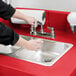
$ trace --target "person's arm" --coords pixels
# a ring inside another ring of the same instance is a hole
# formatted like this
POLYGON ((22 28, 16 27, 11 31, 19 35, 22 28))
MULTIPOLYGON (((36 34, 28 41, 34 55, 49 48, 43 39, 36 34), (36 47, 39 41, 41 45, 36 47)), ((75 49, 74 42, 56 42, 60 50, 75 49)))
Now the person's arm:
POLYGON ((24 20, 25 21, 29 24, 34 25, 36 25, 37 28, 37 22, 35 18, 33 17, 27 16, 18 11, 15 11, 17 10, 12 7, 12 6, 5 3, 1 0, 0 1, 0 17, 6 20, 11 18, 12 17, 24 20))
POLYGON ((34 25, 36 25, 37 28, 37 20, 33 17, 25 15, 19 11, 16 10, 13 16, 12 17, 24 20, 26 22, 29 24, 34 25))
POLYGON ((28 41, 20 37, 19 38, 19 39, 16 43, 15 45, 18 46, 31 50, 34 50, 35 51, 41 48, 42 46, 43 41, 39 40, 30 40, 28 41))
POLYGON ((0 1, 0 17, 6 20, 10 19, 15 12, 16 11, 12 6, 7 4, 1 0, 0 1))
POLYGON ((0 22, 0 44, 7 45, 14 45, 19 39, 19 35, 6 25, 0 22))
MULTIPOLYGON (((19 46, 32 50, 36 50, 40 48, 41 46, 42 41, 40 40, 32 40, 28 41, 23 39, 19 37, 19 35, 10 28, 4 25, 5 24, 0 24, 0 44, 7 45, 12 44, 10 45, 15 45, 15 43, 18 47, 19 46)), ((13 17, 25 20, 30 24, 34 23, 35 22, 31 20, 34 20, 30 17, 27 16, 23 17, 25 16, 21 13, 17 11, 12 7, 9 5, 8 5, 1 0, 0 1, 0 17, 6 20, 11 18, 13 15, 13 17)))
POLYGON ((41 48, 42 41, 40 40, 30 40, 28 41, 20 37, 19 36, 17 33, 7 26, 5 24, 1 23, 0 24, 0 44, 7 45, 14 45, 18 46, 31 50, 37 50, 41 48))

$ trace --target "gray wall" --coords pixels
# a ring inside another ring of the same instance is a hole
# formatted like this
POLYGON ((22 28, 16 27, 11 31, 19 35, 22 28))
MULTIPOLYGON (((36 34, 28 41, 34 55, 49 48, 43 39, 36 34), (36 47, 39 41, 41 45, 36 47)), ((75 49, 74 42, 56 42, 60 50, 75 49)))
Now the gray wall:
POLYGON ((10 2, 10 4, 11 2, 13 6, 18 7, 32 8, 44 9, 55 10, 69 11, 76 11, 76 0, 9 0, 10 2))

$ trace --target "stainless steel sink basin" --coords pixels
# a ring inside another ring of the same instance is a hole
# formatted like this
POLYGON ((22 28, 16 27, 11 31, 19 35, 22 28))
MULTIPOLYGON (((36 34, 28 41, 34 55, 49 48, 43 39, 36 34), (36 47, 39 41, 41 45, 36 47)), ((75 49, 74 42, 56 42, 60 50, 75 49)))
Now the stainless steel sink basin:
MULTIPOLYGON (((59 42, 51 40, 48 40, 42 39, 44 42, 41 49, 37 51, 33 51, 26 49, 24 49, 20 47, 14 46, 10 48, 13 50, 13 53, 7 55, 9 56, 24 60, 34 63, 46 66, 52 66, 58 59, 59 61, 59 57, 60 58, 71 48, 72 48, 73 45, 68 43, 59 42)), ((33 37, 23 36, 22 37, 28 40, 33 39, 35 39, 33 37)))

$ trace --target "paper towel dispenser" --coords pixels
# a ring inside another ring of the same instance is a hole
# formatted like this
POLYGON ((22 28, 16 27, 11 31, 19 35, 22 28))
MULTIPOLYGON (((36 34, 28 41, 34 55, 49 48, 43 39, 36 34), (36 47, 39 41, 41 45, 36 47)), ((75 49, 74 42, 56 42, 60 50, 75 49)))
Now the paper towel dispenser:
MULTIPOLYGON (((37 20, 38 21, 42 23, 44 26, 45 20, 45 11, 43 10, 31 10, 25 9, 27 10, 23 9, 17 9, 15 10, 19 11, 24 14, 28 16, 35 17, 37 20)), ((11 22, 13 23, 20 24, 26 24, 28 23, 23 20, 15 18, 11 18, 11 22)))

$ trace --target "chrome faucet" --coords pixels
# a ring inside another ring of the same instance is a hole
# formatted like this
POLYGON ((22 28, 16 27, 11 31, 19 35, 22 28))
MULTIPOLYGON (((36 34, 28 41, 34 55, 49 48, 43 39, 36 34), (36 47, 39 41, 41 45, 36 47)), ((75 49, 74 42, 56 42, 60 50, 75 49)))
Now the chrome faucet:
POLYGON ((41 25, 41 30, 40 31, 36 31, 36 27, 33 25, 31 25, 30 35, 31 33, 31 35, 35 35, 44 37, 53 38, 54 39, 55 38, 55 34, 54 29, 53 27, 46 27, 51 30, 51 33, 44 32, 42 23, 38 21, 37 20, 37 24, 40 25, 41 25))
POLYGON ((46 27, 51 30, 50 36, 52 37, 50 38, 55 38, 55 32, 53 27, 46 27))
MULTIPOLYGON (((35 35, 37 34, 36 27, 35 28, 36 24, 35 26, 33 25, 31 25, 31 27, 30 34, 35 35)), ((37 25, 42 25, 41 26, 41 28, 40 32, 43 33, 43 26, 41 22, 37 21, 37 25)))
POLYGON ((51 29, 51 38, 55 38, 55 32, 53 26, 51 29))
POLYGON ((36 35, 36 27, 33 25, 31 25, 31 29, 30 34, 36 35))

